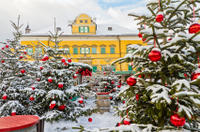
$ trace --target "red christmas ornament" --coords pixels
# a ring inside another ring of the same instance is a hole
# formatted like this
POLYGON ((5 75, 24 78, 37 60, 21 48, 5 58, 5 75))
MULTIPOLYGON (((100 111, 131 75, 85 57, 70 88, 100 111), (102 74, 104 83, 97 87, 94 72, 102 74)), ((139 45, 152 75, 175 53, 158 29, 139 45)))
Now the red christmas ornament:
POLYGON ((140 74, 137 76, 140 78, 142 78, 142 75, 140 74))
POLYGON ((15 116, 16 114, 16 112, 11 112, 11 116, 15 116))
POLYGON ((77 78, 77 74, 74 74, 73 77, 75 80, 77 78))
POLYGON ((6 61, 2 60, 1 63, 4 63, 6 61))
POLYGON ((117 123, 116 127, 117 125, 117 127, 121 125, 121 123, 117 123))
POLYGON ((107 89, 107 86, 105 86, 105 89, 107 89))
POLYGON ((130 87, 131 86, 135 85, 137 81, 136 82, 136 78, 132 77, 130 77, 127 79, 127 83, 130 87))
POLYGON ((122 103, 125 104, 125 100, 124 99, 122 103))
POLYGON ((174 126, 179 127, 184 126, 185 122, 185 118, 183 117, 181 117, 177 114, 175 114, 170 117, 170 121, 174 126))
POLYGON ((67 66, 69 64, 65 62, 64 65, 67 66))
POLYGON ((162 22, 164 18, 163 14, 160 14, 156 16, 156 22, 162 22))
POLYGON ((192 24, 189 28, 189 33, 191 34, 196 33, 200 31, 200 24, 196 23, 194 24, 192 24))
POLYGON ((66 106, 65 105, 61 105, 57 108, 62 111, 64 110, 66 106))
POLYGON ((61 60, 62 63, 65 63, 66 61, 63 57, 61 60))
POLYGON ((106 75, 106 72, 104 72, 104 75, 106 75))
POLYGON ((24 52, 25 56, 27 53, 25 50, 24 52))
POLYGON ((81 104, 83 104, 83 99, 82 98, 77 101, 81 104))
POLYGON ((23 68, 20 72, 23 74, 26 72, 23 68))
POLYGON ((33 89, 31 90, 35 90, 35 87, 34 86, 30 87, 33 89))
POLYGON ((72 99, 72 97, 69 97, 69 99, 72 99))
POLYGON ((113 98, 111 95, 110 97, 109 97, 111 101, 113 98))
POLYGON ((4 46, 7 48, 9 48, 9 45, 4 46))
POLYGON ((87 121, 92 122, 92 118, 91 117, 87 119, 89 120, 87 121))
POLYGON ((61 88, 63 88, 64 84, 63 86, 63 83, 58 83, 58 87, 61 88))
POLYGON ((32 96, 30 96, 29 100, 32 101, 34 101, 34 97, 32 96))
POLYGON ((138 102, 139 98, 139 94, 136 94, 136 99, 138 102))
POLYGON ((49 58, 46 54, 42 59, 42 61, 47 61, 49 58))
POLYGON ((53 81, 53 79, 52 78, 48 78, 48 82, 52 83, 53 81))
POLYGON ((116 86, 119 88, 121 88, 121 85, 116 86))
POLYGON ((187 78, 188 77, 186 73, 184 73, 185 78, 187 78))
POLYGON ((2 97, 3 100, 6 100, 7 99, 7 95, 5 93, 2 97))
POLYGON ((4 47, 2 47, 2 50, 4 50, 4 47))
POLYGON ((68 59, 68 62, 71 63, 73 61, 70 59, 68 59))
POLYGON ((111 84, 114 84, 116 82, 112 81, 111 80, 111 84))
POLYGON ((130 125, 130 119, 126 118, 125 118, 123 122, 124 125, 130 125))
POLYGON ((142 35, 139 31, 138 36, 140 38, 142 38, 142 35))
POLYGON ((21 59, 24 57, 22 56, 18 57, 21 59))
POLYGON ((111 91, 116 92, 116 89, 115 88, 111 91))
POLYGON ((191 77, 191 80, 196 80, 198 77, 199 79, 200 73, 193 73, 191 77))
POLYGON ((160 60, 161 58, 161 53, 159 49, 155 48, 154 49, 153 48, 151 52, 150 52, 148 56, 151 61, 156 62, 160 60))
POLYGON ((40 69, 41 70, 45 69, 41 66, 40 69))
POLYGON ((145 42, 146 40, 146 38, 142 38, 142 41, 145 42))
POLYGON ((53 100, 49 106, 50 109, 52 109, 56 106, 56 102, 54 101, 53 100))

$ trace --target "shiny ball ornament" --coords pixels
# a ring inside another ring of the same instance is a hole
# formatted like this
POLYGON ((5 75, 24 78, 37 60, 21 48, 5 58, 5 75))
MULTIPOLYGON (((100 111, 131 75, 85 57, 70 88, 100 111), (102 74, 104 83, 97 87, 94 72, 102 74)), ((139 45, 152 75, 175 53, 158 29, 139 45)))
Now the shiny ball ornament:
POLYGON ((118 85, 117 88, 121 88, 121 85, 118 85))
POLYGON ((136 94, 136 97, 135 97, 138 102, 139 99, 139 94, 136 94))
POLYGON ((111 80, 111 84, 114 84, 116 82, 112 81, 111 80))
POLYGON ((46 54, 42 59, 42 61, 47 61, 49 58, 46 54))
POLYGON ((54 101, 52 101, 49 106, 50 109, 52 109, 56 106, 56 102, 54 101))
POLYGON ((118 128, 121 124, 122 123, 117 123, 116 127, 117 126, 118 128))
POLYGON ((62 111, 67 107, 65 105, 61 105, 57 108, 62 111))
POLYGON ((92 122, 92 118, 90 118, 92 117, 88 118, 88 122, 92 122))
POLYGON ((127 79, 127 83, 130 87, 131 86, 135 85, 137 81, 136 82, 136 78, 132 77, 130 77, 127 79))
POLYGON ((20 72, 23 74, 26 72, 23 68, 20 72))
POLYGON ((159 23, 163 21, 164 17, 163 14, 160 14, 156 16, 156 22, 160 22, 159 23))
POLYGON ((4 46, 7 48, 9 48, 9 45, 4 46))
POLYGON ((3 50, 6 48, 2 47, 2 51, 3 50))
POLYGON ((34 86, 30 87, 33 89, 31 90, 35 90, 35 87, 34 86))
POLYGON ((67 62, 66 61, 65 58, 62 58, 61 61, 63 63, 67 62))
POLYGON ((6 61, 2 60, 1 63, 4 63, 6 61))
POLYGON ((138 36, 140 38, 142 38, 142 35, 139 31, 138 36))
POLYGON ((146 40, 146 38, 142 38, 142 41, 145 42, 146 40))
POLYGON ((148 57, 151 61, 156 62, 160 60, 161 58, 161 53, 159 49, 157 48, 153 48, 151 52, 149 53, 148 57))
POLYGON ((73 61, 70 59, 68 59, 68 62, 71 63, 73 61))
POLYGON ((122 103, 125 104, 125 100, 124 99, 122 103))
POLYGON ((23 56, 20 56, 19 59, 23 59, 23 56))
POLYGON ((125 118, 123 122, 124 125, 130 125, 130 119, 126 118, 125 118))
POLYGON ((67 66, 69 64, 65 62, 64 65, 67 66))
POLYGON ((11 112, 11 116, 15 116, 16 114, 16 112, 11 112))
POLYGON ((192 81, 197 79, 198 77, 199 79, 200 73, 193 73, 191 77, 191 79, 192 81))
POLYGON ((83 99, 82 98, 77 101, 81 104, 83 104, 83 99))
POLYGON ((39 83, 40 79, 40 78, 36 78, 36 79, 39 83))
POLYGON ((200 30, 200 24, 196 23, 194 24, 192 24, 189 28, 188 30, 190 34, 194 34, 199 32, 200 30))
POLYGON ((59 83, 58 86, 59 88, 63 88, 64 84, 63 86, 63 83, 59 83))
POLYGON ((25 56, 27 53, 25 50, 24 52, 25 56))
POLYGON ((48 79, 49 84, 50 83, 54 82, 53 81, 53 80, 50 76, 48 79))
POLYGON ((40 69, 41 70, 45 69, 41 66, 40 69))
POLYGON ((105 86, 105 89, 107 89, 107 86, 105 86))
POLYGON ((181 117, 177 114, 175 114, 170 117, 170 121, 174 126, 179 127, 184 126, 185 122, 185 118, 183 117, 181 117))
POLYGON ((189 76, 185 73, 184 72, 184 77, 187 78, 189 76))
POLYGON ((110 97, 109 97, 111 101, 113 98, 111 95, 110 97))
POLYGON ((7 99, 7 95, 6 94, 2 96, 2 99, 5 100, 7 99))
POLYGON ((75 80, 77 78, 77 74, 74 74, 73 77, 75 80))
POLYGON ((32 96, 30 96, 29 99, 30 101, 34 101, 36 99, 32 96))

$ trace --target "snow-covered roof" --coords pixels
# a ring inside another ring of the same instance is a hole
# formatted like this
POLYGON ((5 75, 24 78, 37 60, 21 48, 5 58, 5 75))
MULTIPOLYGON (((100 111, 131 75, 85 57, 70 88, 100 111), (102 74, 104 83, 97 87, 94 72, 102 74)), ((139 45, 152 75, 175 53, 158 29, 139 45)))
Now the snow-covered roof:
MULTIPOLYGON (((136 35, 135 31, 131 29, 126 28, 115 24, 97 24, 97 27, 96 36, 109 35, 136 35), (109 27, 113 28, 110 30, 108 30, 109 27)), ((54 31, 53 26, 50 26, 52 27, 48 27, 40 30, 32 30, 31 33, 27 34, 22 35, 24 36, 41 36, 39 35, 44 36, 49 35, 49 31, 54 31)), ((57 27, 61 27, 61 31, 63 32, 63 35, 72 35, 71 26, 70 26, 64 25, 66 26, 59 26, 57 27)), ((73 36, 77 36, 79 35, 75 35, 73 36)), ((94 34, 93 36, 95 36, 94 34)))

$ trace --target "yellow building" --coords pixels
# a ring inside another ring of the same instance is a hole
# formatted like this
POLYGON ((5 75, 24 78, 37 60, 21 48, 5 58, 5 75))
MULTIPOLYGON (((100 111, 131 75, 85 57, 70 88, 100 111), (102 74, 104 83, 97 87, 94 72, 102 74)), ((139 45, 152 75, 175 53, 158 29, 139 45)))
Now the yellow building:
MULTIPOLYGON (((93 72, 101 71, 102 67, 106 65, 110 65, 114 61, 119 58, 124 56, 127 52, 127 46, 131 44, 144 44, 141 40, 137 35, 133 33, 133 31, 126 28, 121 27, 117 25, 108 25, 96 24, 92 18, 86 14, 80 14, 70 25, 64 25, 67 27, 61 30, 61 27, 57 27, 57 30, 63 31, 64 33, 60 38, 62 41, 59 46, 60 48, 64 48, 69 51, 71 57, 73 62, 80 62, 90 64, 93 68, 93 72)), ((21 45, 28 45, 27 51, 29 59, 33 59, 43 54, 43 50, 41 44, 38 42, 40 41, 45 44, 52 46, 49 41, 49 37, 48 32, 50 29, 43 31, 32 32, 27 25, 26 32, 21 39, 21 45)), ((131 67, 127 64, 117 64, 114 69, 115 70, 122 73, 127 73, 131 71, 131 67)))

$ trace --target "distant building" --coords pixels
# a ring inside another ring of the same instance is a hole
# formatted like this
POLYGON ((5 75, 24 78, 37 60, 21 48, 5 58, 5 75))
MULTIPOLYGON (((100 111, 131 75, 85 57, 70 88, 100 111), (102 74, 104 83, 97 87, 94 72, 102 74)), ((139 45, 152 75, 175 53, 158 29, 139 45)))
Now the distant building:
MULTIPOLYGON (((135 35, 132 30, 112 24, 108 25, 100 25, 102 24, 97 25, 91 17, 86 14, 80 14, 70 25, 66 25, 65 24, 66 28, 62 27, 63 28, 59 27, 56 29, 65 32, 60 39, 63 41, 59 44, 60 48, 64 48, 69 51, 72 61, 86 63, 94 67, 92 72, 101 71, 105 65, 110 65, 114 61, 119 58, 124 56, 127 52, 127 46, 131 44, 144 44, 138 37, 136 33, 135 35)), ((43 46, 37 41, 40 41, 51 46, 53 46, 49 41, 49 36, 48 31, 52 29, 46 29, 46 31, 42 31, 32 32, 28 25, 26 29, 26 34, 23 35, 21 39, 21 45, 28 45, 27 51, 29 59, 33 59, 36 57, 43 55, 43 46)), ((132 67, 127 64, 118 64, 114 67, 114 71, 116 71, 119 73, 124 74, 132 72, 132 67)))

